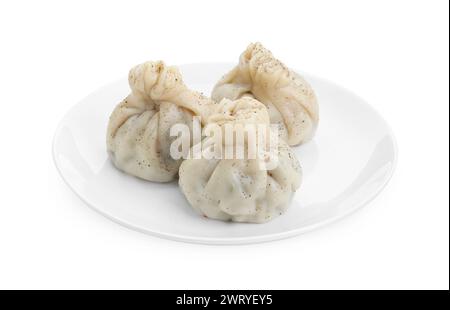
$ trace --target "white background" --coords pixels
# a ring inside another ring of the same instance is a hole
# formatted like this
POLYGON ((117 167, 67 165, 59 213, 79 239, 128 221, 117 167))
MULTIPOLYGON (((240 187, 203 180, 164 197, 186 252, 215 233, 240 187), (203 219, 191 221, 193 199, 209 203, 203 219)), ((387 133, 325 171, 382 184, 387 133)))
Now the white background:
POLYGON ((231 1, 128 1, 2 1, 0 5, 0 78, 1 100, 0 135, 1 177, 0 218, 0 288, 116 289, 120 288, 177 289, 241 289, 260 288, 283 289, 438 289, 449 288, 449 117, 449 80, 448 1, 231 1), (292 239, 247 246, 208 246, 187 244, 155 238, 119 226, 88 208, 70 190, 58 175, 51 158, 51 141, 58 122, 70 107, 99 86, 126 75, 130 66, 146 60, 164 59, 169 64, 215 61, 234 61, 250 41, 261 41, 288 65, 324 77, 356 92, 376 108, 392 126, 399 143, 399 163, 393 178, 381 195, 356 214, 322 229, 292 239))

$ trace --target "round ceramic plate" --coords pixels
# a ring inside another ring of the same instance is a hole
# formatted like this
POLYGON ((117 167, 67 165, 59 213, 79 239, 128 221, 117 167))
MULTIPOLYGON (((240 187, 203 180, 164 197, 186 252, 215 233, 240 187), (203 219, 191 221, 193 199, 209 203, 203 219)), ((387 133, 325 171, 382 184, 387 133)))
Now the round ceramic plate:
MULTIPOLYGON (((127 80, 123 79, 105 86, 91 94, 71 109, 60 123, 54 139, 53 152, 55 163, 62 177, 78 196, 94 209, 111 219, 130 228, 153 235, 181 241, 214 244, 237 244, 267 241, 284 238, 300 234, 339 219, 365 205, 381 191, 391 177, 395 166, 397 150, 393 135, 388 125, 378 113, 363 100, 352 93, 328 81, 304 74, 316 92, 320 107, 320 124, 313 140, 294 149, 303 170, 303 183, 295 195, 287 212, 266 224, 254 224, 223 222, 205 218, 194 212, 179 189, 177 182, 161 184, 145 181, 123 173, 113 166, 107 155, 105 138, 108 119, 113 109, 129 92, 127 80)), ((214 84, 222 75, 230 70, 233 64, 188 64, 179 67, 188 86, 209 95, 214 84)))

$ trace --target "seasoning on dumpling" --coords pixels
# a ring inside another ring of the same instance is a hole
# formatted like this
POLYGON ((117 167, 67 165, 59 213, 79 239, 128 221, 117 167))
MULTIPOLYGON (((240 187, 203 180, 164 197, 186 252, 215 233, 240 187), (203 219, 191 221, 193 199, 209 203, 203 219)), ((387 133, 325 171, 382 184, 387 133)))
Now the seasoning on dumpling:
POLYGON ((158 182, 168 182, 175 178, 182 159, 175 160, 170 155, 170 146, 175 137, 170 137, 170 127, 175 124, 185 124, 191 128, 193 123, 193 116, 198 115, 203 105, 212 104, 211 100, 187 88, 177 68, 167 66, 161 61, 156 62, 146 62, 131 69, 128 78, 131 92, 121 103, 117 105, 110 118, 107 131, 107 149, 115 166, 124 172, 146 180, 158 182))
POLYGON ((247 96, 253 97, 265 104, 269 112, 271 123, 279 125, 280 136, 292 146, 300 144, 308 140, 314 135, 319 119, 319 110, 315 93, 307 82, 299 75, 287 67, 273 56, 271 52, 258 43, 249 45, 245 51, 241 54, 238 65, 223 77, 216 85, 212 93, 212 99, 218 102, 225 97, 232 100, 247 96))
MULTIPOLYGON (((264 164, 268 161, 259 157, 253 158, 247 156, 242 159, 237 158, 227 159, 223 156, 224 150, 221 158, 212 159, 202 158, 196 159, 192 158, 184 160, 179 171, 179 184, 181 189, 191 206, 201 214, 209 218, 227 221, 262 223, 270 220, 280 215, 286 210, 293 195, 300 185, 301 181, 301 168, 295 156, 288 145, 281 139, 275 139, 277 143, 274 147, 274 152, 277 156, 277 165, 270 168, 264 164)), ((208 117, 207 125, 216 124, 222 129, 226 126, 242 129, 243 124, 253 124, 260 130, 259 125, 264 125, 262 130, 269 129, 269 116, 267 110, 263 104, 252 98, 245 97, 234 101, 223 99, 217 107, 217 111, 208 117)), ((234 139, 234 148, 243 147, 245 152, 249 147, 249 140, 242 140, 238 142, 234 139)), ((267 143, 263 142, 261 147, 267 147, 267 143)), ((225 138, 219 142, 225 145, 225 138)))

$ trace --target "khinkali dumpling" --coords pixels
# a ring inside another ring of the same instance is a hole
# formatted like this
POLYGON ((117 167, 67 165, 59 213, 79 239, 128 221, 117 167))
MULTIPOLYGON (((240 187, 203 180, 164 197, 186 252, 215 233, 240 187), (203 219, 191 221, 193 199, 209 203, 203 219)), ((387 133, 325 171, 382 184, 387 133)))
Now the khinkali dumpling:
POLYGON ((309 84, 299 75, 287 67, 273 56, 271 52, 258 43, 249 45, 240 57, 239 64, 221 79, 216 85, 212 93, 212 99, 218 102, 224 98, 234 100, 246 96, 250 96, 265 104, 269 112, 271 123, 278 125, 281 137, 291 145, 296 145, 304 142, 312 137, 316 129, 319 117, 319 111, 316 96, 309 84))
POLYGON ((168 67, 161 61, 156 62, 147 62, 130 69, 128 80, 132 92, 115 108, 110 117, 107 132, 107 149, 115 166, 127 173, 149 181, 166 182, 173 180, 183 159, 174 160, 170 154, 170 146, 175 137, 170 137, 170 127, 175 124, 185 124, 191 128, 193 123, 193 116, 198 115, 204 105, 208 105, 213 102, 199 93, 192 91, 185 85, 179 72, 175 67, 168 67))
MULTIPOLYGON (((201 214, 209 218, 227 221, 263 223, 268 221, 281 214, 286 210, 293 195, 300 185, 301 179, 301 168, 295 156, 286 142, 281 139, 277 139, 274 151, 278 158, 278 164, 269 170, 266 158, 223 159, 223 150, 222 157, 217 159, 195 158, 186 159, 181 165, 179 172, 179 184, 181 189, 191 206, 201 214)), ((248 124, 265 125, 262 130, 270 130, 268 112, 263 104, 252 98, 242 98, 235 101, 224 99, 217 106, 217 110, 208 117, 207 125, 216 124, 222 129, 227 125, 238 128, 238 125, 248 124)), ((246 139, 243 144, 239 145, 234 141, 236 149, 240 146, 247 150, 249 144, 246 139)), ((218 142, 226 145, 224 140, 218 142)))

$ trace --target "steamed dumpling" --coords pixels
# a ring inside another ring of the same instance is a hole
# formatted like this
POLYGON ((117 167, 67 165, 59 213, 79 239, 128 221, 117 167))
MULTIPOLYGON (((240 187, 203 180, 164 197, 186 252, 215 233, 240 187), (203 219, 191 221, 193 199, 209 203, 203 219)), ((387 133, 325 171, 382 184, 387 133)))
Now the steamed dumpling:
MULTIPOLYGON (((300 185, 301 179, 301 168, 295 156, 288 145, 282 139, 278 139, 275 149, 278 159, 278 165, 270 171, 265 164, 266 160, 258 158, 236 159, 187 159, 181 164, 179 172, 179 185, 187 200, 196 211, 209 218, 227 221, 264 223, 280 215, 286 210, 293 195, 300 185)), ((227 124, 236 127, 240 124, 265 124, 268 129, 269 117, 267 110, 263 104, 252 98, 242 98, 232 102, 226 99, 220 102, 218 110, 208 118, 208 124, 217 124, 222 128, 227 124)), ((242 145, 245 150, 248 146, 247 141, 242 145)))
POLYGON ((115 109, 110 117, 107 132, 107 149, 115 166, 124 172, 146 180, 158 182, 167 182, 173 180, 177 174, 182 159, 176 160, 170 156, 170 145, 176 137, 170 137, 170 127, 175 124, 185 124, 191 128, 193 116, 198 115, 202 109, 202 105, 209 105, 212 101, 198 93, 190 90, 186 87, 178 70, 174 67, 168 67, 161 61, 156 62, 146 62, 131 69, 128 77, 131 92, 115 109))
POLYGON ((319 118, 319 111, 316 96, 309 84, 299 75, 288 68, 273 56, 271 52, 258 43, 249 45, 245 51, 241 54, 238 65, 223 77, 216 85, 212 93, 212 99, 218 102, 225 97, 232 100, 247 96, 253 97, 265 104, 269 112, 271 123, 278 125, 280 136, 291 145, 297 145, 311 139, 316 129, 319 118))

